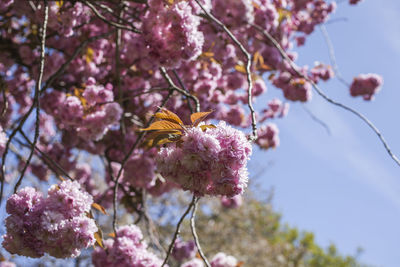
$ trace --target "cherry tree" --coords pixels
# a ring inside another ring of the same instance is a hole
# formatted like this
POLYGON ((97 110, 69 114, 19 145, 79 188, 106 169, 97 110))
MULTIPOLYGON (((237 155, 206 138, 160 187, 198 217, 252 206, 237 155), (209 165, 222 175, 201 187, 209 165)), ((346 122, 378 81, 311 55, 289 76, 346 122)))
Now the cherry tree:
MULTIPOLYGON (((332 99, 323 92, 321 84, 335 77, 344 83, 352 97, 361 97, 366 101, 372 100, 383 84, 383 78, 376 74, 360 74, 349 84, 341 77, 336 64, 320 63, 311 68, 297 65, 297 48, 304 45, 317 27, 323 27, 337 7, 335 1, 311 0, 126 0, 92 1, 0 0, 0 108, 1 200, 6 199, 6 233, 3 237, 2 247, 11 254, 37 258, 47 255, 57 258, 74 258, 93 245, 92 260, 93 266, 165 266, 171 263, 171 256, 190 259, 183 266, 238 266, 242 264, 234 256, 221 252, 205 255, 196 231, 195 217, 200 199, 220 198, 224 207, 240 207, 248 182, 248 165, 254 145, 266 150, 279 147, 279 128, 271 121, 288 115, 290 102, 309 102, 315 92, 327 101, 356 115, 375 132, 392 159, 400 166, 399 161, 377 128, 361 113, 332 99), (175 195, 185 190, 193 197, 182 216, 176 221, 166 246, 155 234, 155 224, 150 213, 149 201, 175 195), (282 98, 270 98, 261 110, 254 109, 253 103, 267 92, 267 85, 282 91, 282 98), (180 227, 189 213, 193 241, 186 243, 179 239, 180 227), (121 225, 121 209, 135 219, 135 224, 121 225), (147 243, 139 225, 144 220, 147 243), (5 188, 14 191, 7 196, 5 188)), ((361 1, 349 0, 349 4, 354 5, 361 1)))

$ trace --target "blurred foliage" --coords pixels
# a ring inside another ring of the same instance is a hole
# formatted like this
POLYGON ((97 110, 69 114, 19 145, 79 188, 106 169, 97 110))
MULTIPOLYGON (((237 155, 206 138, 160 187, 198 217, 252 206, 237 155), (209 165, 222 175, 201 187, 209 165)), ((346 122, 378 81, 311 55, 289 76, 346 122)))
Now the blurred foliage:
MULTIPOLYGON (((356 252, 354 256, 342 256, 333 244, 325 249, 316 243, 313 233, 300 230, 282 223, 280 214, 272 210, 271 200, 261 201, 255 198, 252 193, 245 194, 243 205, 239 208, 231 209, 224 208, 217 199, 204 198, 200 201, 201 207, 198 211, 196 218, 196 227, 203 250, 210 259, 218 252, 224 252, 234 256, 243 263, 242 267, 264 267, 268 266, 277 267, 300 267, 304 266, 317 267, 350 267, 367 266, 358 262, 357 258, 360 251, 356 252)), ((191 240, 192 236, 189 225, 189 215, 180 234, 184 240, 191 240)), ((160 231, 162 236, 168 233, 168 240, 175 228, 171 223, 162 227, 160 231)))

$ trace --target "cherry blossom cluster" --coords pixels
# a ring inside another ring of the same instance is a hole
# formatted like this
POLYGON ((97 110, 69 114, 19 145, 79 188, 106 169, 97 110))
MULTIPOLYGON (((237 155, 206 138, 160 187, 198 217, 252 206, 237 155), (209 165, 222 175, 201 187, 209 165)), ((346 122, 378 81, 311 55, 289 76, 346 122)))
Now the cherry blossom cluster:
POLYGON ((334 77, 334 72, 331 66, 322 64, 317 64, 316 66, 311 69, 311 76, 312 80, 316 83, 318 83, 319 79, 321 79, 324 81, 326 81, 334 77))
POLYGON ((310 100, 312 96, 312 86, 310 82, 303 78, 296 78, 292 76, 289 72, 281 72, 280 75, 273 80, 273 83, 276 87, 281 88, 286 99, 293 101, 298 101, 305 102, 310 100))
POLYGON ((273 123, 269 123, 269 124, 261 126, 258 130, 258 138, 255 142, 263 149, 275 148, 279 146, 280 142, 279 135, 279 130, 277 126, 273 123))
POLYGON ((96 247, 92 254, 92 261, 95 267, 107 266, 114 267, 161 267, 162 261, 157 256, 149 251, 145 242, 140 228, 134 225, 121 226, 117 230, 115 239, 108 239, 104 241, 105 248, 96 247))
POLYGON ((360 74, 360 75, 354 78, 352 83, 350 87, 350 92, 351 96, 355 97, 358 96, 362 96, 364 100, 371 100, 373 99, 375 94, 380 90, 383 83, 383 79, 380 75, 374 74, 360 74))
POLYGON ((268 119, 279 118, 286 116, 289 110, 289 106, 288 103, 284 103, 279 99, 275 98, 271 100, 267 103, 268 108, 263 110, 262 109, 261 117, 258 121, 263 122, 268 119))
POLYGON ((174 244, 174 247, 172 251, 172 255, 177 262, 181 262, 184 260, 192 258, 196 255, 196 248, 195 243, 193 240, 185 242, 179 239, 177 239, 174 244))
POLYGON ((0 267, 16 267, 16 264, 14 262, 6 261, 0 261, 0 267))
POLYGON ((113 102, 114 98, 111 83, 105 86, 97 85, 94 78, 89 78, 85 85, 85 89, 80 92, 77 88, 75 95, 64 94, 57 91, 53 91, 43 97, 43 108, 46 112, 54 117, 59 128, 76 132, 78 136, 86 140, 98 140, 102 138, 112 126, 118 123, 122 114, 122 110, 118 103, 113 102))
POLYGON ((223 195, 231 197, 242 193, 247 186, 248 174, 246 166, 252 151, 251 145, 244 134, 240 131, 235 129, 224 122, 220 122, 216 128, 207 129, 204 131, 199 127, 193 127, 188 129, 182 138, 182 144, 174 144, 161 149, 157 158, 157 167, 161 174, 166 178, 180 185, 185 190, 189 190, 200 196, 203 195, 223 195))
POLYGON ((153 62, 169 67, 179 67, 181 60, 193 60, 201 54, 202 48, 204 41, 204 35, 198 28, 200 21, 199 17, 193 13, 191 5, 185 1, 176 1, 170 6, 165 1, 159 0, 151 0, 149 3, 149 11, 143 19, 143 30, 145 43, 149 49, 148 54, 148 59, 153 62))
MULTIPOLYGON (((235 257, 226 254, 222 252, 218 252, 211 260, 210 263, 211 267, 237 267, 239 263, 235 257)), ((202 260, 197 258, 195 258, 181 265, 181 267, 203 267, 205 266, 202 260)))
POLYGON ((9 253, 14 254, 37 258, 42 256, 46 253, 54 257, 59 258, 76 257, 80 255, 81 250, 94 245, 95 241, 94 235, 98 230, 95 221, 87 216, 93 202, 92 197, 87 193, 81 190, 79 183, 75 181, 65 181, 58 185, 53 185, 48 191, 48 196, 44 197, 41 192, 37 191, 31 187, 26 187, 11 196, 7 201, 6 210, 10 214, 6 219, 6 224, 7 234, 3 236, 4 240, 2 245, 9 253))
POLYGON ((241 195, 237 195, 235 196, 230 198, 225 196, 222 196, 221 199, 221 203, 223 207, 228 208, 236 208, 242 205, 243 203, 243 197, 241 195))

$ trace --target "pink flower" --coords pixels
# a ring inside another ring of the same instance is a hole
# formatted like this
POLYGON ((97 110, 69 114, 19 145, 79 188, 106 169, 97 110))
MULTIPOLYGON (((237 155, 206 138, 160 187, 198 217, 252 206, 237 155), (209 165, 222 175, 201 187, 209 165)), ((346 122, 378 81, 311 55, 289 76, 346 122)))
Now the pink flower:
POLYGON ((199 195, 220 195, 233 196, 242 193, 247 184, 248 175, 246 167, 247 162, 251 153, 251 145, 243 133, 225 124, 225 122, 220 122, 216 128, 208 129, 204 131, 197 127, 188 129, 182 139, 182 145, 178 146, 174 144, 161 149, 157 158, 157 167, 161 174, 166 178, 178 184, 185 190, 189 190, 199 195))
POLYGON ((213 257, 210 263, 211 267, 236 267, 238 263, 237 259, 232 256, 226 255, 225 253, 221 252, 219 252, 213 257))
POLYGON ((373 99, 375 94, 380 90, 383 83, 383 79, 380 75, 374 74, 360 74, 359 76, 355 77, 350 87, 350 92, 351 96, 355 97, 357 96, 361 96, 366 100, 371 100, 373 99))
POLYGON ((162 261, 155 255, 147 250, 147 244, 142 240, 143 236, 140 229, 134 225, 122 226, 117 231, 115 239, 108 239, 104 241, 105 249, 98 247, 92 252, 92 261, 95 267, 105 266, 114 267, 161 267, 162 261))

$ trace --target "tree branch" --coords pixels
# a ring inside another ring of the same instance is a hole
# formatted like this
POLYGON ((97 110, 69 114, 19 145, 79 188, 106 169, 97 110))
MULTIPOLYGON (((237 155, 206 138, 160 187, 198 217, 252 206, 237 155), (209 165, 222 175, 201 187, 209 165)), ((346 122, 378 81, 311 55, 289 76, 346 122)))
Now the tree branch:
POLYGON ((251 74, 251 69, 252 57, 251 55, 232 33, 224 24, 204 8, 202 4, 197 0, 195 0, 200 7, 209 19, 216 23, 219 26, 227 33, 230 38, 239 48, 246 58, 247 61, 246 66, 246 70, 248 86, 248 91, 247 89, 248 97, 248 106, 251 114, 252 124, 252 132, 251 141, 255 141, 257 138, 257 128, 255 111, 252 104, 252 92, 253 86, 251 74))
POLYGON ((87 1, 83 1, 84 4, 90 8, 97 17, 107 24, 108 24, 118 29, 122 29, 134 32, 140 34, 141 32, 141 31, 133 27, 131 27, 121 24, 117 23, 106 18, 89 2, 87 1))
MULTIPOLYGON (((147 133, 143 130, 139 135, 135 142, 130 149, 123 159, 115 181, 113 196, 113 220, 112 224, 114 232, 116 233, 117 215, 117 194, 119 185, 119 181, 121 177, 123 169, 124 168, 126 163, 134 151, 145 135, 147 133)), ((160 106, 155 113, 159 112, 165 105, 173 93, 173 90, 170 90, 168 94, 163 101, 160 106)), ((146 129, 154 120, 154 119, 153 115, 147 123, 145 127, 146 129)))
POLYGON ((319 86, 308 77, 299 71, 297 67, 293 61, 289 57, 279 44, 269 33, 259 26, 255 24, 249 24, 253 27, 259 31, 273 44, 275 48, 277 48, 282 58, 286 60, 290 65, 293 71, 299 76, 311 83, 314 89, 317 93, 319 95, 328 102, 345 110, 346 110, 355 115, 367 124, 378 137, 389 155, 400 167, 400 161, 396 155, 392 152, 390 147, 383 136, 379 130, 369 119, 359 112, 343 104, 332 99, 325 94, 319 87, 319 86))
POLYGON ((173 238, 168 248, 167 254, 165 258, 161 267, 165 266, 172 251, 176 240, 178 236, 180 233, 180 228, 182 223, 187 215, 195 204, 196 200, 196 198, 197 197, 193 196, 192 200, 188 207, 178 222, 177 227, 176 225, 176 230, 174 234, 173 238))
POLYGON ((41 34, 42 34, 41 38, 41 42, 40 53, 41 51, 40 60, 40 65, 39 76, 36 84, 34 98, 34 102, 32 105, 32 110, 35 105, 36 109, 36 115, 35 130, 33 144, 30 153, 24 166, 22 170, 19 178, 14 188, 14 193, 16 193, 20 185, 25 174, 27 168, 33 156, 36 144, 38 140, 40 127, 40 90, 44 71, 45 57, 45 48, 46 34, 48 19, 49 9, 47 0, 44 0, 44 19, 41 34))
POLYGON ((162 74, 164 78, 172 89, 187 97, 191 99, 195 102, 195 108, 196 112, 200 112, 200 103, 197 97, 191 94, 175 85, 175 84, 169 75, 164 67, 160 67, 161 74, 162 74))
POLYGON ((200 245, 199 239, 196 231, 195 222, 195 217, 197 210, 199 198, 198 197, 194 197, 195 201, 194 202, 194 206, 191 217, 190 222, 191 229, 194 240, 195 240, 196 246, 199 252, 200 256, 207 267, 211 267, 211 266, 206 257, 200 245))

